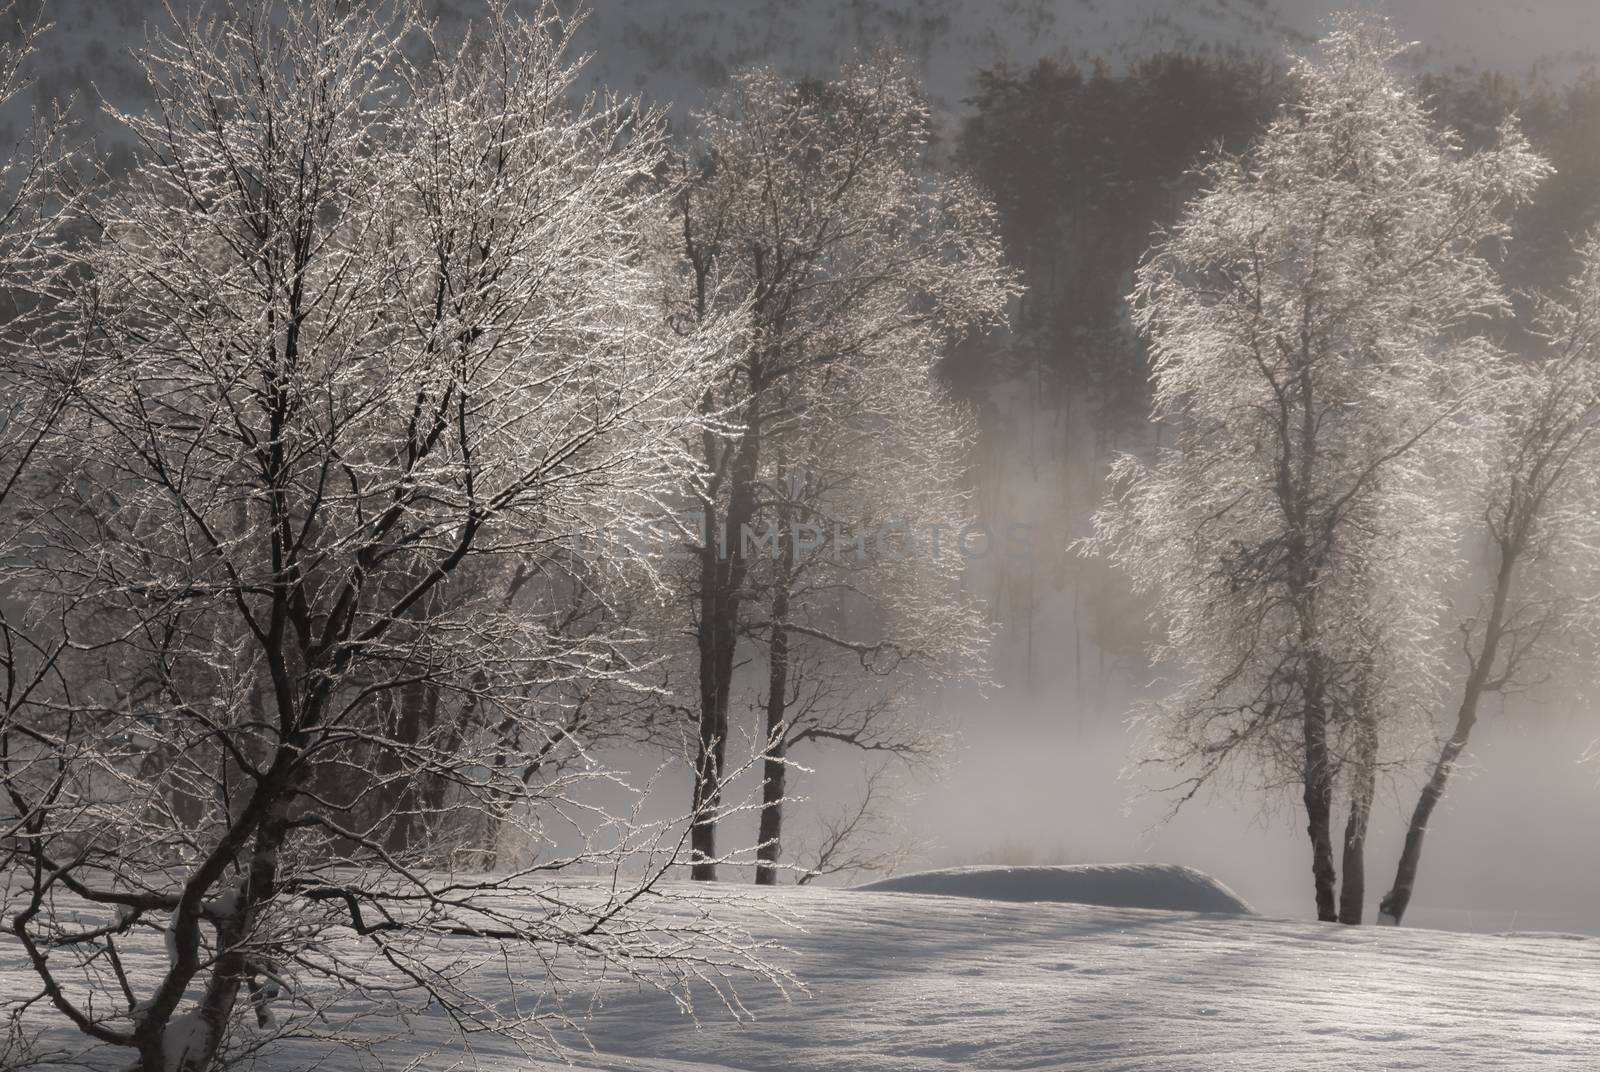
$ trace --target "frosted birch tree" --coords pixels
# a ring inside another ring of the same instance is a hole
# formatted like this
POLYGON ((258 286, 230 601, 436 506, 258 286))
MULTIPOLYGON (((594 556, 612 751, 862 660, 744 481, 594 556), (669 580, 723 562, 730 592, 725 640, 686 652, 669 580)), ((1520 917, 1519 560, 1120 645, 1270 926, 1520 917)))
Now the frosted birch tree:
POLYGON ((1591 650, 1597 627, 1595 578, 1600 575, 1600 237, 1591 237, 1581 250, 1581 269, 1564 296, 1539 299, 1535 325, 1545 352, 1532 362, 1508 364, 1478 403, 1486 476, 1466 501, 1475 524, 1469 546, 1480 569, 1472 575, 1465 611, 1456 617, 1464 673, 1455 691, 1455 717, 1436 753, 1412 811, 1393 883, 1380 904, 1380 922, 1400 924, 1415 890, 1426 832, 1470 741, 1486 697, 1530 688, 1560 668, 1561 660, 1591 650))
MULTIPOLYGON (((881 763, 927 768, 945 752, 949 734, 935 715, 944 685, 985 679, 990 635, 983 608, 964 583, 968 562, 995 552, 973 515, 966 463, 974 435, 972 423, 930 374, 941 348, 936 334, 907 334, 862 367, 831 365, 815 375, 795 378, 779 396, 789 401, 772 427, 757 526, 771 547, 765 559, 752 564, 751 620, 745 626, 767 671, 756 704, 764 718, 764 754, 756 882, 774 883, 780 874, 791 757, 800 749, 809 764, 821 762, 822 749, 847 748, 881 763)), ((830 822, 825 841, 835 844, 831 859, 799 872, 837 871, 843 858, 864 859, 861 843, 835 836, 853 824, 830 822)), ((835 813, 857 817, 883 809, 882 776, 869 777, 860 808, 835 813)), ((858 836, 874 824, 858 822, 852 828, 858 836)))
MULTIPOLYGON (((1338 920, 1333 819, 1337 789, 1359 753, 1356 733, 1394 736, 1429 700, 1437 666, 1433 559, 1448 536, 1449 518, 1436 509, 1428 465, 1489 373, 1494 353, 1477 328, 1506 305, 1488 250, 1507 234, 1509 211, 1529 197, 1546 167, 1509 124, 1487 152, 1465 154, 1390 66, 1403 49, 1381 19, 1337 15, 1316 56, 1293 65, 1294 96, 1250 151, 1206 165, 1203 191, 1144 260, 1133 298, 1136 322, 1151 350, 1155 418, 1171 426, 1174 440, 1149 459, 1123 458, 1116 470, 1118 491, 1097 517, 1095 543, 1152 596, 1165 636, 1157 656, 1174 681, 1146 718, 1150 759, 1177 768, 1184 800, 1226 770, 1267 788, 1295 784, 1305 810, 1318 919, 1338 920)), ((1346 921, 1358 922, 1360 898, 1346 898, 1346 921)))
MULTIPOLYGON (((44 443, 56 430, 70 374, 49 360, 47 343, 54 328, 50 313, 59 296, 63 259, 60 249, 65 222, 71 217, 79 185, 71 171, 76 162, 67 147, 69 101, 54 101, 47 107, 33 109, 22 132, 0 160, 0 348, 0 383, 5 391, 0 406, 0 510, 37 459, 44 443)), ((5 44, 0 44, 0 108, 11 107, 33 84, 32 65, 41 37, 52 28, 43 18, 25 22, 16 2, 0 4, 0 24, 6 24, 5 44)))
POLYGON ((840 375, 871 375, 872 363, 901 345, 921 345, 927 332, 944 341, 1000 321, 1015 283, 1002 263, 992 206, 966 179, 934 176, 923 162, 930 132, 927 107, 900 59, 886 56, 847 67, 834 81, 792 81, 764 68, 742 72, 726 95, 700 118, 679 215, 686 279, 671 319, 690 326, 739 304, 748 327, 740 359, 702 398, 705 411, 726 421, 726 431, 706 433, 698 444, 710 481, 697 491, 704 532, 693 589, 698 669, 694 878, 716 878, 716 821, 726 757, 734 671, 750 593, 752 560, 744 535, 756 521, 772 437, 808 417, 784 407, 802 397, 793 381, 837 366, 840 375))
POLYGON ((567 1018, 557 994, 565 979, 605 965, 675 992, 757 965, 737 938, 691 911, 669 924, 635 910, 677 858, 689 824, 653 824, 597 806, 584 787, 616 778, 587 761, 530 780, 539 747, 582 746, 571 705, 600 688, 647 696, 650 648, 622 613, 572 629, 562 589, 581 582, 604 599, 606 571, 627 571, 630 592, 655 576, 650 561, 573 563, 585 539, 665 514, 662 490, 693 486, 699 400, 729 352, 729 335, 710 320, 691 333, 664 329, 647 239, 670 214, 649 180, 665 162, 658 119, 610 100, 571 104, 565 24, 547 7, 528 19, 499 4, 460 48, 447 48, 405 9, 265 0, 182 25, 143 55, 157 106, 147 115, 118 114, 141 146, 129 177, 89 202, 91 237, 76 247, 59 353, 75 361, 60 443, 34 505, 33 538, 12 548, 14 590, 28 595, 27 620, 62 656, 9 702, 0 750, 6 916, 39 988, 4 1000, 57 1017, 143 1072, 195 1072, 277 1033, 339 1033, 336 1000, 392 1012, 427 1003, 466 1032, 490 1029, 536 1046, 567 1018), (436 831, 479 827, 516 828, 528 855, 492 873, 470 872, 479 855, 453 856, 436 831), (470 990, 474 963, 495 963, 528 999, 490 1003, 470 990), (435 693, 436 724, 396 733, 396 698, 420 688, 435 693), (166 959, 135 973, 127 960, 152 938, 166 959), (561 880, 577 864, 598 881, 561 880))

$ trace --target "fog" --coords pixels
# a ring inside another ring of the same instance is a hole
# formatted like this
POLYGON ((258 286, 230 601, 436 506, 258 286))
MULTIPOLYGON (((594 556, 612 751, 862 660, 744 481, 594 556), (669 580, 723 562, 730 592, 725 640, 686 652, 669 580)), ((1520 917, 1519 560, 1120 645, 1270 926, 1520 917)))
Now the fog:
MULTIPOLYGON (((1522 0, 1513 3, 1490 0, 1389 0, 1365 5, 1389 13, 1402 33, 1419 42, 1425 60, 1449 63, 1469 63, 1520 73, 1530 65, 1559 59, 1592 58, 1600 48, 1600 9, 1585 0, 1522 0)), ((1313 33, 1318 20, 1330 12, 1349 5, 1330 4, 1323 0, 1279 0, 1275 5, 1295 24, 1313 33)))
MULTIPOLYGON (((1172 798, 1148 790, 1160 776, 1152 772, 1143 785, 1122 776, 1133 757, 1118 707, 1089 711, 1061 698, 1073 693, 1069 683, 1028 696, 1015 688, 961 711, 965 745, 947 774, 927 781, 924 798, 914 809, 914 826, 937 843, 933 863, 1076 863, 1130 860, 1187 864, 1217 877, 1264 913, 1301 918, 1311 909, 1310 859, 1298 800, 1291 795, 1236 800, 1231 793, 1203 793, 1168 821, 1172 798)), ((1427 861, 1409 920, 1419 925, 1478 931, 1545 930, 1600 933, 1600 854, 1594 850, 1600 823, 1600 766, 1580 761, 1600 730, 1593 715, 1495 704, 1475 732, 1473 758, 1437 813, 1427 840, 1427 861)), ((1414 782, 1403 778, 1381 787, 1368 840, 1369 910, 1388 887, 1415 792, 1414 782)))

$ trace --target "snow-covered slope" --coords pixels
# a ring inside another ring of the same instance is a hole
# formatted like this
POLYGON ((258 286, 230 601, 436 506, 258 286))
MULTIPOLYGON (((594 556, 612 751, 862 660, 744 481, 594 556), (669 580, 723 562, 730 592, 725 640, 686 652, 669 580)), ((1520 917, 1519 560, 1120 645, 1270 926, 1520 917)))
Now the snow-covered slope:
POLYGON ((859 51, 893 44, 919 61, 930 98, 946 109, 955 109, 970 91, 975 69, 1002 63, 1029 63, 1046 56, 1085 64, 1099 58, 1116 65, 1165 48, 1204 53, 1279 53, 1286 44, 1306 41, 1301 28, 1263 0, 760 0, 596 0, 584 44, 598 53, 590 76, 597 82, 642 90, 664 100, 693 101, 743 63, 768 62, 806 74, 832 70, 859 51))
MULTIPOLYGON (((789 1001, 769 987, 746 983, 740 991, 753 1019, 736 1024, 712 1001, 701 1002, 699 1028, 663 995, 608 988, 589 1028, 593 1049, 573 1055, 578 1070, 802 1072, 925 1072, 1026 1069, 1164 1072, 1344 1072, 1385 1069, 1593 1072, 1600 1062, 1600 939, 1466 935, 1411 929, 1346 928, 1257 918, 831 889, 722 887, 724 916, 788 947, 784 962, 808 987, 789 1001)), ((440 1052, 441 1018, 424 1012, 407 1029, 371 1020, 365 1026, 379 1055, 422 1070, 469 1066, 491 1072, 526 1072, 531 1066, 499 1039, 475 1037, 470 1060, 459 1049, 440 1052)), ((538 978, 531 954, 525 964, 486 964, 473 984, 483 1001, 500 1001, 508 975, 538 978)), ((312 1066, 320 1051, 308 1045, 277 1049, 257 1065, 259 1072, 297 1072, 312 1066)), ((0 994, 25 993, 15 945, 0 936, 0 994)), ((373 1068, 370 1058, 337 1054, 321 1068, 373 1068)), ((574 1067, 550 1060, 541 1069, 574 1067)))
POLYGON ((1113 907, 1230 914, 1251 914, 1253 909, 1223 884, 1195 869, 1174 864, 1115 864, 1007 867, 959 867, 900 875, 856 886, 857 890, 969 897, 1014 902, 1052 902, 1113 907))
POLYGON ((692 1034, 662 1019, 662 1003, 631 998, 609 1002, 593 1027, 598 1056, 579 1059, 579 1068, 618 1070, 630 1066, 654 1072, 707 1068, 759 1071, 1027 1069, 1170 1072, 1309 1072, 1391 1069, 1448 1070, 1590 1070, 1600 1066, 1600 941, 1526 937, 1472 937, 1417 930, 1353 929, 1269 920, 1044 904, 1014 905, 945 897, 821 890, 780 892, 806 931, 783 939, 797 954, 792 964, 811 992, 788 1006, 751 994, 756 1020, 743 1026, 712 1022, 692 1034))
POLYGON ((804 73, 826 72, 858 50, 890 44, 918 59, 932 100, 953 111, 970 92, 975 69, 1001 63, 1028 64, 1046 56, 1085 65, 1101 59, 1115 67, 1165 49, 1204 54, 1282 55, 1286 48, 1301 49, 1315 39, 1327 14, 1343 7, 1373 7, 1389 12, 1404 35, 1420 42, 1413 62, 1432 68, 1496 68, 1519 75, 1539 66, 1558 76, 1594 60, 1600 49, 1600 5, 1588 0, 1240 0, 671 0, 592 0, 593 15, 583 43, 598 53, 590 76, 597 82, 642 90, 658 98, 691 103, 743 63, 766 62, 804 73))

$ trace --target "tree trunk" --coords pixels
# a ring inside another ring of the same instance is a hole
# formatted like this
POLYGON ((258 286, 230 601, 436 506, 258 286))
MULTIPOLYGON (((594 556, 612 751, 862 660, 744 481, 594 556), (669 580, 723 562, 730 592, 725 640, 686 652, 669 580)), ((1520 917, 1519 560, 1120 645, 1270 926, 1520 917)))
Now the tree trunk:
POLYGON ((1476 722, 1479 703, 1488 685, 1504 630, 1506 611, 1513 585, 1515 568, 1520 548, 1503 542, 1500 548, 1500 564, 1481 649, 1468 674, 1454 730, 1442 747, 1430 777, 1420 793, 1408 827, 1394 882, 1380 904, 1379 923, 1399 926, 1413 895, 1424 839, 1431 816, 1444 794, 1455 766, 1466 747, 1476 722))
POLYGON ((711 881, 716 880, 716 811, 720 804, 720 785, 725 756, 727 729, 726 708, 719 685, 719 620, 721 613, 719 548, 713 512, 709 511, 705 545, 701 550, 700 620, 697 631, 700 687, 700 706, 691 834, 691 879, 711 881))
POLYGON ((769 650, 769 678, 766 711, 766 755, 763 765, 762 808, 760 813, 755 881, 759 885, 777 885, 779 872, 778 863, 781 853, 782 812, 786 789, 786 710, 789 661, 787 623, 794 558, 790 511, 786 505, 779 510, 777 539, 783 548, 774 583, 769 650))
POLYGON ((1469 680, 1453 733, 1443 746, 1428 781, 1424 786, 1411 816, 1393 884, 1380 905, 1380 923, 1399 926, 1413 896, 1425 835, 1433 813, 1444 794, 1456 763, 1465 749, 1476 721, 1476 712, 1483 688, 1469 680))
POLYGON ((385 850, 398 857, 418 847, 426 839, 427 827, 423 804, 423 793, 439 780, 438 774, 419 769, 405 770, 407 754, 418 749, 423 737, 437 722, 438 690, 422 682, 414 682, 403 687, 391 698, 393 721, 390 733, 396 745, 382 749, 378 758, 379 769, 393 789, 377 805, 385 810, 388 827, 384 843, 385 850))
POLYGON ((1364 916, 1365 885, 1364 848, 1375 790, 1377 755, 1377 728, 1369 711, 1362 717, 1355 758, 1355 769, 1351 779, 1350 802, 1344 836, 1339 911, 1339 922, 1349 925, 1361 925, 1364 916))
POLYGON ((254 973, 239 945, 251 935, 257 906, 270 901, 276 893, 278 862, 287 834, 291 796, 271 776, 258 790, 272 798, 255 834, 248 867, 231 915, 216 923, 217 952, 209 964, 195 960, 199 952, 197 931, 176 939, 180 946, 187 941, 191 947, 179 953, 179 961, 188 961, 195 972, 188 977, 192 982, 203 968, 208 974, 193 1015, 194 1027, 171 1015, 177 999, 164 1004, 160 1017, 134 1031, 139 1057, 136 1067, 141 1072, 206 1072, 213 1067, 238 999, 240 990, 254 973))
POLYGON ((1319 921, 1334 922, 1338 919, 1335 900, 1336 875, 1331 834, 1331 820, 1333 793, 1332 773, 1327 736, 1327 718, 1319 686, 1313 686, 1307 699, 1303 720, 1305 759, 1303 797, 1312 849, 1312 866, 1317 917, 1319 921))
POLYGON ((1338 910, 1334 909, 1334 883, 1338 874, 1333 865, 1333 776, 1328 765, 1328 738, 1326 728, 1326 715, 1319 709, 1306 711, 1306 831, 1310 836, 1310 872, 1317 897, 1317 919, 1327 923, 1337 923, 1339 918, 1338 910))
POLYGON ((705 545, 701 548, 700 617, 697 636, 700 671, 700 713, 691 834, 691 879, 713 882, 717 878, 716 825, 720 808, 728 731, 728 710, 738 637, 738 626, 747 568, 742 537, 755 516, 761 426, 759 407, 761 383, 753 366, 750 372, 751 400, 729 475, 729 504, 724 528, 719 534, 714 504, 707 502, 705 545))
POLYGON ((781 710, 775 725, 769 707, 767 754, 764 763, 763 787, 755 881, 759 885, 777 885, 779 873, 778 863, 781 854, 782 811, 786 790, 786 743, 783 738, 785 730, 781 710))
POLYGON ((1409 823, 1394 882, 1380 904, 1380 923, 1397 926, 1401 923, 1413 894, 1422 851, 1423 841, 1432 814, 1443 795, 1455 764, 1466 745, 1473 719, 1465 719, 1459 714, 1457 728, 1443 747, 1429 779, 1420 794, 1409 823))
POLYGON ((238 999, 240 989, 254 972, 237 946, 248 936, 255 905, 271 899, 276 884, 277 860, 287 833, 288 797, 284 796, 264 821, 257 836, 245 890, 239 898, 233 917, 220 923, 216 929, 219 952, 211 970, 211 976, 194 1013, 202 1027, 189 1035, 189 1048, 176 1063, 167 1055, 167 1068, 182 1072, 205 1072, 212 1067, 238 999))

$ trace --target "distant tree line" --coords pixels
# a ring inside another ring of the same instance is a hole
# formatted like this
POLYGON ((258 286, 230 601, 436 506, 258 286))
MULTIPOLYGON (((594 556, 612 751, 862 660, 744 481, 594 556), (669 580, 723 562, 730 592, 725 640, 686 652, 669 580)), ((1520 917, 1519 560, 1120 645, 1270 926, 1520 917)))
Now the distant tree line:
MULTIPOLYGON (((1135 269, 1154 233, 1171 225, 1201 181, 1196 167, 1211 151, 1240 152, 1261 132, 1291 88, 1282 65, 1269 59, 1162 53, 1117 69, 1100 62, 1085 69, 1047 59, 1025 68, 997 67, 977 71, 955 157, 994 196, 1006 255, 1026 283, 1005 352, 967 348, 946 364, 956 384, 979 388, 1023 362, 1039 362, 1056 390, 1089 395, 1096 421, 1109 428, 1145 424, 1149 382, 1143 344, 1129 331, 1126 301, 1135 269)), ((1427 72, 1415 79, 1415 89, 1440 124, 1459 133, 1466 148, 1482 148, 1512 114, 1533 147, 1555 168, 1536 201, 1517 211, 1504 277, 1511 292, 1559 287, 1575 269, 1574 240, 1600 222, 1600 69, 1587 68, 1562 81, 1518 79, 1500 72, 1427 72)))

